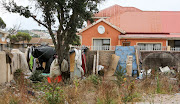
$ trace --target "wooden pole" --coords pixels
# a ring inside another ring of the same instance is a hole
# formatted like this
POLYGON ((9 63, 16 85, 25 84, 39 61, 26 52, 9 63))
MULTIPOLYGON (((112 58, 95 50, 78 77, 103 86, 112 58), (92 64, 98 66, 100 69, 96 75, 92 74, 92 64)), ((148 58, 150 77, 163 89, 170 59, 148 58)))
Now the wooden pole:
POLYGON ((96 69, 95 71, 96 63, 96 55, 94 55, 94 59, 93 68, 93 75, 95 75, 96 69))
POLYGON ((96 70, 96 74, 98 74, 98 70, 99 60, 99 49, 97 52, 97 59, 96 70))

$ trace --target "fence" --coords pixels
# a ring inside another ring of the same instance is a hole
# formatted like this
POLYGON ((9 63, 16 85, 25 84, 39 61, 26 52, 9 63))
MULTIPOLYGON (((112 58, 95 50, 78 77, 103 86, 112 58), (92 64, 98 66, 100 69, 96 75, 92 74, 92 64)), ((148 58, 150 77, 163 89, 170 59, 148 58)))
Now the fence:
POLYGON ((141 51, 167 51, 168 49, 168 47, 166 46, 159 47, 147 46, 137 46, 137 48, 141 51))
POLYGON ((77 48, 81 49, 82 48, 87 47, 91 50, 99 50, 110 51, 114 51, 116 46, 70 46, 70 49, 77 48))
POLYGON ((0 51, 7 50, 18 49, 22 52, 25 52, 26 48, 15 48, 3 47, 5 48, 0 48, 0 51))
POLYGON ((175 47, 165 46, 159 47, 145 46, 137 46, 137 48, 141 51, 169 51, 180 52, 180 48, 179 47, 175 47))
MULTIPOLYGON (((137 46, 137 49, 141 51, 169 51, 180 52, 180 48, 176 47, 163 46, 159 47, 145 46, 137 46)), ((100 50, 111 51, 115 51, 115 47, 117 46, 72 46, 71 44, 70 49, 77 48, 82 49, 80 48, 87 47, 91 50, 100 50)))

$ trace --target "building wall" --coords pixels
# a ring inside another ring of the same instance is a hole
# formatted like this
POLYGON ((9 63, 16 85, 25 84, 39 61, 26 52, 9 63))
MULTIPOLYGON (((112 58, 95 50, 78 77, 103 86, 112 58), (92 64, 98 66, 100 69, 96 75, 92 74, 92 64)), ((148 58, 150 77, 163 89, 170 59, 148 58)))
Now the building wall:
POLYGON ((103 22, 101 22, 97 24, 81 33, 82 37, 82 43, 80 44, 88 46, 93 46, 93 39, 110 39, 110 44, 111 46, 115 46, 118 45, 118 35, 122 34, 121 33, 107 24, 103 22), (105 33, 103 34, 99 34, 97 29, 99 25, 103 25, 105 28, 105 33))
POLYGON ((139 43, 160 43, 163 45, 161 46, 166 46, 166 40, 160 39, 120 39, 120 44, 117 45, 124 45, 121 43, 126 42, 130 42, 130 46, 133 46, 138 44, 139 43))

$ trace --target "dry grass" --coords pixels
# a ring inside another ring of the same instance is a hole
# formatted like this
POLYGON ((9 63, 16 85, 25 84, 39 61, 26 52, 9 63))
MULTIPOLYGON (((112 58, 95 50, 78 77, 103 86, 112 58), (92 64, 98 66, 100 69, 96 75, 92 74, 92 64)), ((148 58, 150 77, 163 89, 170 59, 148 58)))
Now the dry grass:
POLYGON ((129 102, 136 102, 141 101, 143 100, 142 96, 148 96, 159 93, 162 94, 172 94, 178 92, 178 88, 179 88, 177 81, 173 80, 172 80, 167 76, 163 75, 159 75, 158 78, 159 83, 157 83, 157 76, 151 77, 147 77, 146 79, 140 80, 136 80, 133 78, 126 78, 120 85, 113 81, 109 80, 103 80, 99 77, 95 76, 91 76, 84 80, 76 79, 70 83, 68 84, 64 84, 60 83, 53 87, 53 86, 47 83, 47 81, 39 83, 31 83, 28 81, 24 79, 19 79, 17 84, 10 87, 4 87, 4 90, 1 90, 0 97, 0 104, 46 104, 51 103, 48 101, 48 97, 52 95, 51 92, 54 87, 54 92, 58 94, 57 98, 61 98, 61 102, 58 103, 60 104, 64 104, 62 103, 67 102, 70 104, 119 104, 129 102), (35 93, 35 96, 32 96, 32 95, 26 92, 30 90, 35 93), (157 88, 159 85, 159 92, 157 92, 157 88), (38 94, 40 93, 38 92, 44 92, 42 93, 38 94))

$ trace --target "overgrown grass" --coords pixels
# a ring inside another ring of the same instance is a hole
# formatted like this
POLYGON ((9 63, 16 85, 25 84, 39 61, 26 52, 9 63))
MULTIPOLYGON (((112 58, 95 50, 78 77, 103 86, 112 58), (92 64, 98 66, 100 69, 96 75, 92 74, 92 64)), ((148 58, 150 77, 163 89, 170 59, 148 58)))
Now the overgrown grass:
POLYGON ((19 104, 19 102, 22 102, 26 104, 61 104, 65 104, 63 103, 67 102, 70 104, 85 104, 89 103, 96 104, 115 104, 131 102, 138 102, 143 100, 142 96, 157 94, 172 94, 177 92, 179 87, 177 86, 179 85, 176 81, 172 80, 170 80, 168 76, 157 74, 153 77, 148 77, 142 80, 135 80, 134 78, 130 77, 126 77, 124 73, 120 73, 122 72, 116 73, 117 80, 116 81, 106 80, 102 80, 100 76, 92 75, 87 78, 82 80, 80 79, 74 79, 71 83, 67 84, 59 83, 53 83, 49 84, 46 80, 42 80, 42 82, 33 83, 27 79, 23 79, 22 75, 24 74, 18 74, 22 76, 18 76, 17 80, 18 80, 16 85, 9 87, 5 88, 6 90, 1 91, 0 96, 0 104, 19 104), (35 93, 35 97, 30 94, 26 92, 31 91, 35 93))

